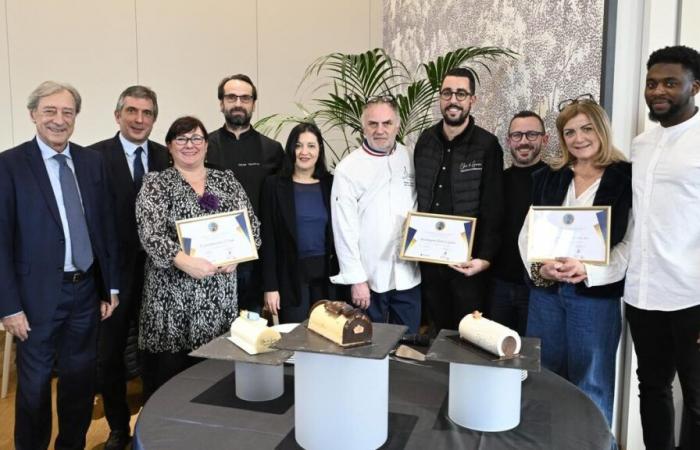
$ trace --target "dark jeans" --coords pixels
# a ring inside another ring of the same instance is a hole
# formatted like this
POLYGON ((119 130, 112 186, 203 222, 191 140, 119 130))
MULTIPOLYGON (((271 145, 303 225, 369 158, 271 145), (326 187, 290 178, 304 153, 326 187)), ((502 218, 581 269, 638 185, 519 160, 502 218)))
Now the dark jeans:
POLYGON ((597 405, 611 425, 615 383, 615 358, 621 332, 621 301, 616 298, 596 298, 583 296, 576 293, 574 284, 559 284, 555 292, 540 288, 532 288, 530 296, 527 331, 527 336, 541 338, 541 360, 543 366, 572 382, 591 398, 597 405))
POLYGON ((491 287, 490 308, 489 318, 506 326, 517 331, 522 337, 526 332, 530 289, 523 283, 515 283, 503 280, 497 278, 493 278, 491 287))
POLYGON ((680 448, 684 450, 700 450, 700 342, 700 305, 677 311, 667 311, 644 310, 626 304, 626 313, 638 361, 637 373, 639 382, 640 408, 644 442, 647 450, 669 450, 675 448, 674 437, 674 413, 672 383, 677 371, 679 377, 684 403, 684 418, 681 436, 680 448))
POLYGON ((467 277, 445 265, 421 263, 422 287, 423 301, 428 313, 428 317, 433 329, 431 334, 436 335, 441 329, 456 330, 462 318, 475 310, 485 312, 488 305, 487 280, 487 275, 483 272, 471 277, 467 277))
POLYGON ((391 290, 380 294, 370 290, 370 304, 367 313, 372 322, 399 324, 408 326, 408 333, 414 334, 418 333, 420 322, 421 297, 420 284, 412 288, 404 290, 391 290))

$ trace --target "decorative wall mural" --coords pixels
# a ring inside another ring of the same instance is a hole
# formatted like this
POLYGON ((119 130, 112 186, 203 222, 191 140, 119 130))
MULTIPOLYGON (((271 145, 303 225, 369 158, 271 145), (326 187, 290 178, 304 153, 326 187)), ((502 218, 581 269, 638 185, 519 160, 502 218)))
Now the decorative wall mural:
MULTIPOLYGON (((502 61, 491 65, 492 75, 480 69, 481 84, 477 86, 478 102, 472 110, 477 124, 497 135, 504 145, 510 119, 514 113, 524 109, 531 109, 543 116, 551 138, 547 156, 551 156, 558 148, 555 125, 558 104, 562 99, 572 98, 584 93, 592 93, 597 100, 600 91, 605 0, 384 0, 384 23, 383 30, 384 48, 392 55, 402 60, 412 69, 422 62, 457 47, 491 45, 509 48, 521 54, 516 61, 502 61)), ((434 117, 439 118, 439 112, 436 108, 434 117)))

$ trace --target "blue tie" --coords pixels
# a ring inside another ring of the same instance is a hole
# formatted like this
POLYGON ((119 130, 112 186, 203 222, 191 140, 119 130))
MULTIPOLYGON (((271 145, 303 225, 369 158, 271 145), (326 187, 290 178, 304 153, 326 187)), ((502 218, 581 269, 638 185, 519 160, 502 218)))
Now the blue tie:
POLYGON ((136 192, 139 191, 142 184, 142 181, 145 171, 141 156, 143 152, 143 147, 138 147, 135 151, 135 158, 133 168, 133 176, 134 184, 136 192))
POLYGON ((84 214, 75 178, 72 170, 67 164, 67 157, 62 154, 58 154, 53 157, 59 162, 59 177, 61 189, 63 197, 63 204, 66 214, 70 236, 73 263, 78 270, 87 271, 93 263, 93 256, 90 239, 84 214))

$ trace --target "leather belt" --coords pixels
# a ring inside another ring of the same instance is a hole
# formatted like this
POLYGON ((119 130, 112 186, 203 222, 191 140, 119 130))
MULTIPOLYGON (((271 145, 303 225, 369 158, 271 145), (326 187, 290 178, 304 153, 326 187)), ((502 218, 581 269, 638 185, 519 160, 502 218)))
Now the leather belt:
POLYGON ((84 280, 88 277, 92 275, 92 267, 86 271, 77 271, 63 272, 63 281, 66 282, 75 284, 84 280))

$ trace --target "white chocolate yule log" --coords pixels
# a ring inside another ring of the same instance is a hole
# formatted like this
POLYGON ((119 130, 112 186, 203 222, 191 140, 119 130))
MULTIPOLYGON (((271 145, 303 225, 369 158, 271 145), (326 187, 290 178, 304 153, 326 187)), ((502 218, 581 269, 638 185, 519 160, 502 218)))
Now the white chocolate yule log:
POLYGON ((278 331, 267 326, 267 320, 255 313, 242 310, 231 326, 231 340, 238 346, 249 354, 253 355, 274 350, 271 345, 281 339, 281 335, 278 331))
POLYGON ((344 302, 336 301, 321 300, 312 306, 308 324, 308 329, 315 332, 341 346, 347 347, 371 343, 372 337, 372 325, 367 315, 360 310, 349 305, 344 302))
POLYGON ((497 322, 492 321, 483 317, 479 311, 475 311, 467 315, 460 321, 459 328, 460 337, 485 350, 501 357, 505 356, 509 357, 520 352, 521 344, 521 339, 517 332, 497 322))

